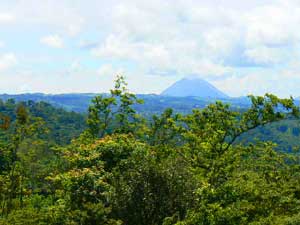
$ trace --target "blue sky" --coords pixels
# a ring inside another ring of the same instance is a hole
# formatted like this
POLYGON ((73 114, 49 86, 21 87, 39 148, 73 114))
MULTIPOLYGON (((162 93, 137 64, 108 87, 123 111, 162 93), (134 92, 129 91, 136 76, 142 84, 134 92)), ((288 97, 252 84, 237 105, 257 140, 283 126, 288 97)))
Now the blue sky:
POLYGON ((186 76, 195 75, 207 80, 229 95, 234 96, 251 94, 261 95, 269 91, 285 98, 290 95, 300 96, 300 2, 295 0, 225 0, 112 0, 108 1, 100 0, 0 0, 0 93, 44 92, 49 93, 84 92, 104 92, 109 90, 116 74, 125 74, 131 90, 138 93, 159 93, 174 82, 186 76))

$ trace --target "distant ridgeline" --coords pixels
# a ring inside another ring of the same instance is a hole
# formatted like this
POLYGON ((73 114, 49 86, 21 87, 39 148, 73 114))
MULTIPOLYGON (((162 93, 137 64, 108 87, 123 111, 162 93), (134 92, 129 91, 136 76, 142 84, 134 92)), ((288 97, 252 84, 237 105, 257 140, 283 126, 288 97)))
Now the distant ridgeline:
MULTIPOLYGON (((42 116, 53 128, 52 134, 57 140, 57 142, 69 142, 72 138, 77 136, 85 127, 85 120, 82 113, 86 113, 89 105, 93 97, 98 94, 69 94, 49 95, 37 93, 38 94, 28 94, 10 95, 4 94, 0 95, 0 99, 6 101, 9 99, 13 99, 17 102, 23 101, 46 102, 49 104, 42 103, 34 104, 32 109, 36 116, 42 115, 42 116), (55 121, 56 125, 53 125, 53 121, 55 121), (69 112, 74 110, 74 113, 69 112), (51 106, 52 104, 55 108, 51 106)), ((151 118, 153 114, 160 114, 167 108, 171 108, 176 112, 185 114, 190 112, 195 108, 203 108, 209 104, 214 102, 217 100, 212 98, 196 97, 191 96, 187 97, 179 97, 160 95, 138 95, 138 98, 144 99, 144 104, 136 105, 135 108, 139 114, 143 114, 146 118, 151 118)), ((278 144, 280 149, 284 149, 286 151, 292 151, 292 146, 298 145, 300 136, 300 125, 297 120, 287 120, 270 124, 264 127, 260 127, 242 136, 239 141, 246 142, 254 141, 255 139, 268 141, 272 141, 278 144)), ((235 109, 242 110, 250 106, 250 101, 247 97, 233 98, 228 97, 220 100, 229 104, 235 109)), ((0 107, 0 112, 4 112, 8 110, 7 107, 0 107)), ((9 115, 13 115, 13 110, 10 109, 9 115)), ((299 100, 296 100, 296 104, 299 105, 299 100)))
MULTIPOLYGON (((206 81, 198 78, 185 78, 178 81, 169 87, 159 95, 151 94, 137 95, 138 98, 144 100, 144 104, 139 104, 134 106, 135 110, 147 118, 151 119, 152 115, 157 114, 161 114, 166 108, 172 108, 175 112, 184 114, 191 113, 193 109, 199 108, 203 108, 216 101, 221 101, 230 105, 235 110, 244 110, 250 107, 251 103, 250 99, 246 97, 232 98, 222 92, 206 81)), ((32 94, 24 94, 12 95, 4 94, 0 95, 0 99, 4 100, 13 99, 17 102, 23 101, 46 102, 50 104, 33 104, 33 108, 38 107, 43 118, 51 124, 56 121, 54 137, 60 137, 64 140, 68 141, 82 131, 85 126, 83 113, 87 113, 88 107, 95 96, 100 94, 91 93, 51 94, 36 93, 32 94), (67 137, 67 127, 71 131, 67 137), (60 117, 59 121, 54 119, 55 116, 60 117), (72 111, 77 113, 70 114, 66 111, 72 111), (54 109, 51 105, 62 109, 54 109)), ((260 127, 244 135, 240 139, 241 142, 253 142, 255 139, 268 141, 272 141, 278 144, 280 148, 286 151, 292 151, 292 146, 298 145, 300 134, 300 126, 298 121, 288 119, 287 120, 270 124, 264 127, 260 127)), ((297 99, 294 104, 299 105, 299 99, 297 99)), ((5 107, 1 107, 0 112, 5 111, 5 107)))
MULTIPOLYGON (((251 105, 251 101, 246 97, 241 97, 233 98, 224 93, 206 81, 198 78, 184 78, 174 83, 159 95, 155 94, 138 94, 137 97, 144 100, 144 104, 134 106, 138 113, 145 114, 159 114, 168 108, 172 108, 175 112, 182 113, 190 113, 195 108, 203 108, 209 104, 217 101, 221 101, 228 104, 235 109, 242 109, 247 108, 251 105)), ((86 113, 92 98, 100 94, 92 93, 80 93, 58 94, 52 94, 35 93, 31 94, 20 94, 16 95, 0 94, 0 99, 4 100, 13 99, 17 101, 26 101, 31 100, 37 102, 44 101, 42 102, 47 102, 56 107, 63 108, 68 111, 72 111, 82 113, 86 113)), ((299 99, 295 101, 299 105, 299 99)))
POLYGON ((202 96, 171 96, 141 95, 142 100, 127 90, 127 84, 122 76, 118 76, 110 95, 95 96, 89 104, 94 94, 76 95, 35 95, 5 96, 6 101, 0 100, 0 225, 16 224, 39 225, 88 225, 95 224, 118 225, 124 224, 129 225, 189 225, 202 224, 285 225, 300 224, 300 151, 289 153, 298 148, 300 133, 300 109, 291 98, 283 99, 271 94, 260 96, 250 96, 251 105, 236 104, 237 100, 222 96, 208 84, 199 87, 213 91, 208 96, 204 96, 202 91, 197 93, 192 88, 188 94, 202 96), (69 105, 69 109, 83 103, 89 105, 87 114, 70 111, 52 106, 50 101, 57 106, 69 105), (233 108, 219 101, 209 104, 216 100, 221 100, 240 108, 233 108), (191 113, 182 114, 196 107, 191 113), (277 145, 266 140, 275 141, 277 145))
MULTIPOLYGON (((70 143, 71 140, 76 137, 84 130, 86 126, 85 121, 85 116, 79 113, 67 111, 61 108, 54 107, 50 104, 46 102, 38 102, 37 98, 35 101, 25 99, 21 99, 15 98, 19 101, 24 101, 23 104, 28 111, 29 114, 33 117, 37 117, 42 119, 46 122, 44 127, 50 132, 45 132, 42 139, 50 143, 63 145, 70 143)), ((16 113, 19 103, 13 99, 10 99, 3 101, 0 98, 0 113, 4 115, 9 117, 10 123, 13 123, 16 119, 16 113)), ((0 130, 0 136, 3 131, 0 130)))
MULTIPOLYGON (((193 96, 180 97, 174 96, 162 95, 148 94, 143 95, 137 95, 137 97, 144 100, 144 104, 135 106, 136 110, 140 113, 150 113, 150 114, 163 112, 167 108, 173 108, 176 112, 185 113, 189 113, 195 108, 203 108, 209 104, 213 103, 217 100, 220 100, 229 104, 235 108, 246 108, 250 106, 250 102, 247 97, 233 98, 213 98, 193 96)), ((0 99, 4 100, 14 99, 18 102, 31 100, 37 102, 44 101, 42 102, 47 102, 56 107, 67 109, 65 110, 83 113, 87 112, 88 107, 93 97, 98 95, 94 93, 70 94, 56 94, 52 95, 37 93, 33 94, 20 94, 16 95, 0 94, 0 99)))

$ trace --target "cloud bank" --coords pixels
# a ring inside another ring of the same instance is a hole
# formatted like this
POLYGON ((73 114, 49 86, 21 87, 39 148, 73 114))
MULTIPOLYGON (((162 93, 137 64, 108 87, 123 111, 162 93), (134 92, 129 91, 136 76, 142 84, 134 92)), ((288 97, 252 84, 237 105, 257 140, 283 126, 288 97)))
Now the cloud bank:
POLYGON ((164 1, 158 0, 148 1, 144 0, 80 1, 63 0, 59 1, 46 0, 42 2, 35 0, 21 0, 17 1, 0 1, 0 28, 7 34, 0 38, 5 44, 0 50, 0 76, 9 86, 0 85, 0 91, 20 91, 26 82, 32 91, 60 92, 107 91, 115 73, 122 71, 128 77, 131 89, 136 92, 149 93, 158 93, 170 84, 182 77, 196 74, 209 81, 230 95, 235 96, 272 92, 281 96, 300 95, 300 77, 299 73, 300 47, 300 2, 293 0, 260 0, 244 1, 230 0, 226 1, 208 0, 168 0, 164 1), (58 79, 67 85, 59 85, 54 82, 58 79), (29 80, 15 80, 18 76, 29 80))

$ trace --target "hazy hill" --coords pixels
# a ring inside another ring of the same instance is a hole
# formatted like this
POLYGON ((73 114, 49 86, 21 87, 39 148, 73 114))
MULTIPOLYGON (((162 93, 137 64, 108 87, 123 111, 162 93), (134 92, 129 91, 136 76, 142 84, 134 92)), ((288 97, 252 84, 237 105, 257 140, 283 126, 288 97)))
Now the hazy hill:
MULTIPOLYGON (((79 136, 80 134, 86 127, 85 122, 86 119, 84 115, 74 112, 70 112, 63 109, 54 107, 50 104, 45 102, 24 101, 24 105, 27 109, 31 116, 36 117, 42 118, 45 122, 45 126, 50 130, 42 135, 42 139, 52 143, 61 144, 67 144, 75 137, 79 136)), ((13 100, 4 101, 0 100, 0 113, 10 117, 12 122, 16 120, 16 110, 18 103, 13 100)), ((3 133, 4 131, 0 130, 0 139, 4 137, 3 133)))
MULTIPOLYGON (((144 100, 144 104, 135 106, 136 110, 141 113, 146 114, 160 113, 167 108, 173 108, 175 111, 183 113, 189 113, 194 108, 202 108, 211 103, 215 102, 215 99, 210 98, 194 97, 178 97, 159 95, 150 94, 148 95, 137 95, 137 97, 144 100)), ((69 111, 73 111, 83 113, 87 112, 87 110, 92 98, 97 94, 86 93, 78 94, 64 94, 50 95, 37 93, 35 94, 26 94, 14 95, 0 94, 0 99, 5 100, 10 99, 14 99, 17 101, 26 101, 31 100, 37 102, 43 101, 51 104, 57 107, 63 108, 69 111)), ((243 108, 247 107, 251 104, 248 99, 244 97, 239 98, 230 98, 224 99, 221 101, 231 104, 235 108, 243 108)))
POLYGON ((194 96, 204 98, 220 99, 224 99, 228 98, 228 96, 216 88, 208 82, 202 79, 198 78, 183 78, 172 85, 164 91, 163 90, 162 95, 169 96, 181 97, 194 96))
MULTIPOLYGON (((177 97, 157 95, 138 95, 138 98, 144 99, 144 104, 135 106, 137 112, 149 118, 154 114, 160 114, 167 108, 173 108, 175 112, 184 113, 190 113, 195 108, 203 108, 209 104, 215 102, 215 100, 210 98, 192 97, 177 97)), ((280 148, 290 152, 292 146, 294 146, 299 142, 300 128, 300 124, 292 120, 287 120, 279 123, 275 123, 267 126, 259 128, 242 137, 242 141, 248 141, 253 142, 255 138, 262 140, 271 140, 278 144, 280 148)), ((66 109, 69 111, 73 111, 82 113, 86 113, 91 100, 96 94, 89 93, 85 94, 68 94, 50 95, 38 93, 34 94, 8 95, 6 94, 0 95, 0 99, 6 100, 14 98, 17 101, 25 101, 32 100, 36 102, 47 102, 57 107, 66 109)), ((58 124, 54 125, 53 130, 61 134, 54 135, 59 139, 62 138, 68 140, 75 134, 75 137, 84 127, 84 116, 77 114, 70 114, 70 115, 61 109, 56 109, 46 104, 34 104, 42 109, 32 111, 33 115, 41 117, 52 122, 48 124, 54 124, 53 121, 57 121, 58 124), (51 119, 53 118, 64 117, 60 119, 51 119), (68 132, 70 137, 66 138, 68 132), (79 132, 74 132, 75 129, 79 132), (61 124, 63 128, 60 128, 61 124)), ((236 109, 238 108, 243 109, 250 106, 250 102, 248 98, 244 97, 232 98, 223 99, 222 101, 229 104, 236 109)), ((0 107, 0 112, 2 112, 9 115, 13 113, 13 110, 8 113, 0 107)), ((299 99, 294 102, 299 106, 299 99)))

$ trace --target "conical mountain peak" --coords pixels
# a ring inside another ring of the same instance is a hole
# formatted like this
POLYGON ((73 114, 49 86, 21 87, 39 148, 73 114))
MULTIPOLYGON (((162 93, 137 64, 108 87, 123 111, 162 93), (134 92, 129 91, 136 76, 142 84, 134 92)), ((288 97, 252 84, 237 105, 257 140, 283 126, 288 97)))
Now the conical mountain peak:
POLYGON ((211 84, 208 82, 200 78, 194 77, 186 77, 176 82, 160 94, 162 94, 162 95, 178 97, 183 97, 192 96, 206 98, 221 99, 228 98, 228 96, 219 90, 211 84))

